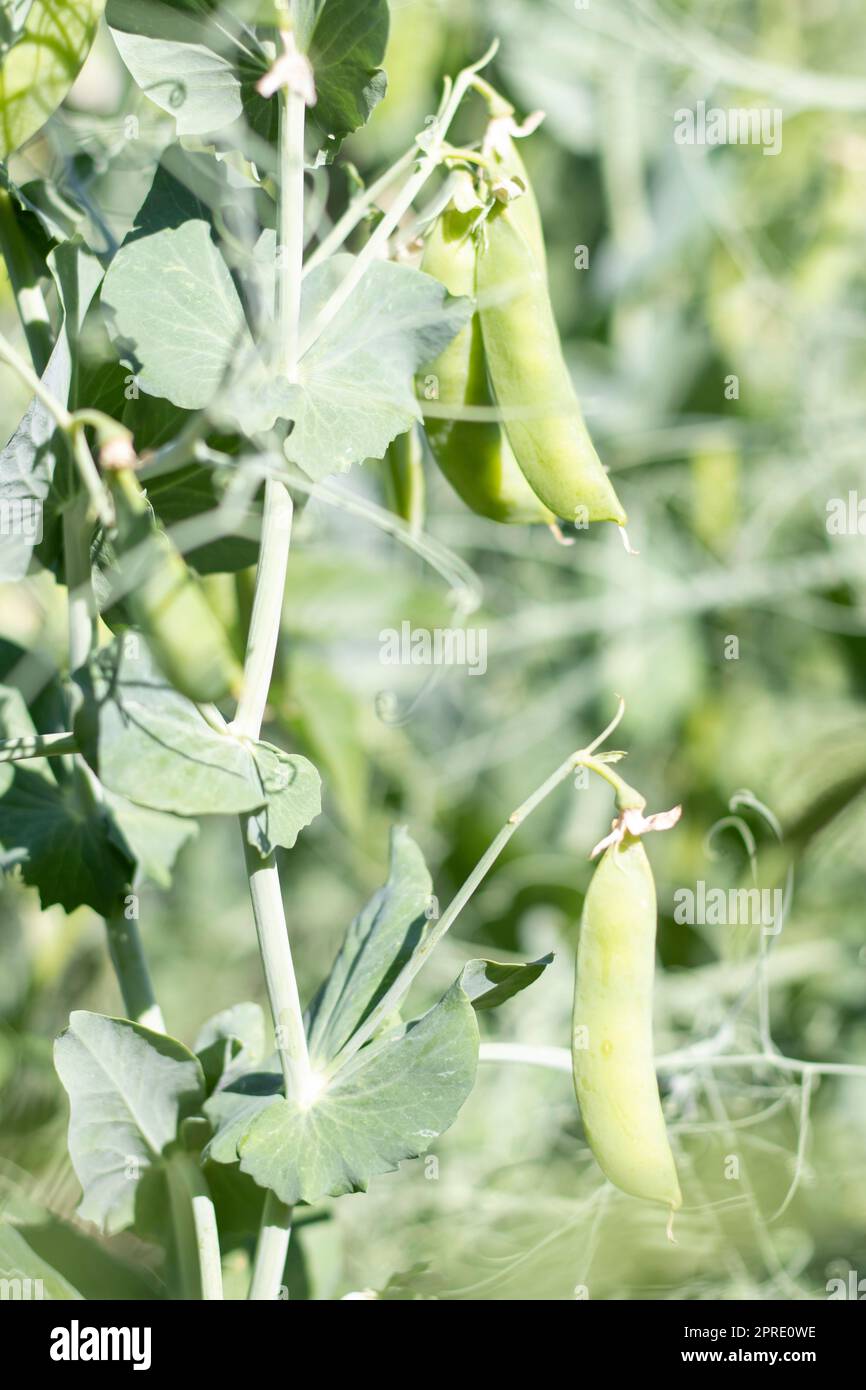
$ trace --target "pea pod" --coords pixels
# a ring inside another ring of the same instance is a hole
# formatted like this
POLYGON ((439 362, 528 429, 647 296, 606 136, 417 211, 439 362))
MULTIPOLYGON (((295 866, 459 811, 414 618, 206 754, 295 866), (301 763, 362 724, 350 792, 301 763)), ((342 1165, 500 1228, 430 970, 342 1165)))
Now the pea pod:
POLYGON ((641 839, 627 833, 611 841, 595 871, 584 903, 577 958, 572 1038, 574 1084, 586 1135, 597 1162, 609 1180, 630 1195, 667 1204, 672 1211, 681 1206, 681 1194, 661 1107, 653 1057, 652 1008, 656 929, 656 896, 652 872, 641 839))
POLYGON ((612 521, 624 526, 627 517, 591 441, 563 355, 543 265, 539 263, 526 213, 518 213, 519 197, 512 203, 495 203, 480 233, 476 283, 483 342, 493 390, 504 415, 505 426, 516 460, 534 492, 558 516, 574 522, 612 521))
POLYGON ((133 623, 140 628, 156 663, 175 688, 192 700, 203 703, 216 701, 238 687, 240 672, 223 629, 200 588, 199 583, 168 536, 159 528, 131 470, 122 469, 104 474, 110 484, 117 517, 116 543, 120 559, 128 564, 131 587, 124 601, 133 623))
POLYGON ((384 462, 384 475, 386 496, 390 510, 406 522, 414 533, 423 529, 425 506, 425 485, 421 446, 417 431, 413 428, 396 438, 388 448, 384 462))
MULTIPOLYGON (((556 519, 533 492, 515 460, 504 431, 495 420, 426 417, 425 432, 436 462, 455 491, 474 512, 499 522, 516 524, 551 523, 556 519)), ((477 313, 428 370, 437 383, 437 404, 459 411, 478 407, 492 409, 495 403, 489 387, 480 322, 477 313)), ((476 246, 472 233, 474 213, 464 213, 451 204, 439 218, 425 245, 422 269, 440 281, 455 296, 473 296, 475 292, 476 246)))

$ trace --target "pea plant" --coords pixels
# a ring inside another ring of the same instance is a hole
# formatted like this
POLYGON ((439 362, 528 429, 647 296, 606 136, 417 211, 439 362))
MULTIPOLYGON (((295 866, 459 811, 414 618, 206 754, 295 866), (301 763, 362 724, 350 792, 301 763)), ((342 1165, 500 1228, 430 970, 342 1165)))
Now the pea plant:
POLYGON ((139 93, 120 138, 140 145, 124 208, 101 206, 93 188, 33 170, 23 150, 63 101, 92 44, 103 7, 99 0, 5 4, 0 32, 0 245, 21 321, 19 340, 0 337, 0 358, 32 399, 0 459, 0 499, 19 523, 3 541, 2 579, 17 580, 35 565, 54 574, 68 594, 68 659, 57 671, 9 641, 1 645, 0 834, 4 866, 37 890, 43 907, 90 908, 103 918, 124 1016, 75 1011, 56 1045, 56 1068, 69 1099, 69 1154, 83 1193, 78 1214, 108 1235, 131 1229, 163 1249, 168 1297, 221 1299, 223 1253, 239 1231, 252 1252, 249 1298, 280 1298, 294 1213, 323 1200, 365 1190, 369 1181, 424 1153, 455 1120, 475 1082, 481 1012, 500 1006, 541 977, 551 957, 525 963, 472 960, 422 1018, 405 1013, 410 986, 521 823, 581 766, 613 785, 619 812, 587 900, 575 1003, 574 1074, 588 1139, 603 1171, 626 1191, 674 1210, 681 1200, 653 1067, 651 1012, 656 900, 641 835, 673 825, 679 811, 644 817, 645 800, 613 770, 622 754, 601 749, 622 714, 589 746, 571 754, 508 819, 454 899, 440 914, 422 851, 404 827, 392 830, 388 879, 350 924, 329 973, 305 1009, 296 980, 280 865, 321 809, 321 776, 309 759, 264 738, 296 513, 311 495, 387 531, 476 603, 467 567, 423 531, 423 448, 472 510, 506 524, 550 526, 625 523, 625 512, 593 447, 563 360, 547 286, 542 223, 516 143, 532 133, 482 75, 490 54, 447 81, 439 108, 397 161, 328 222, 321 195, 348 165, 340 150, 385 95, 386 0, 254 0, 222 6, 207 0, 107 0, 109 33, 139 93), (257 1004, 241 1002, 210 1019, 189 1047, 170 1033, 151 984, 136 908, 142 882, 168 887, 175 859, 199 817, 237 817, 274 1039, 257 1004), (239 574, 256 564, 244 649, 237 649, 202 577, 239 574), (381 459, 391 507, 340 490, 329 478, 381 459), (450 143, 455 118, 469 113, 481 133, 467 146, 450 143))

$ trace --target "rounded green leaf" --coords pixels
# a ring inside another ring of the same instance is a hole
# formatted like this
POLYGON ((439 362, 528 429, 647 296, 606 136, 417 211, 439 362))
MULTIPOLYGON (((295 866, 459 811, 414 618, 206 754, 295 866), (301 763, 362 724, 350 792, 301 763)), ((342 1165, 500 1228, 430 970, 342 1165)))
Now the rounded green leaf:
POLYGON ((88 54, 105 0, 32 0, 21 28, 15 33, 0 65, 0 158, 5 158, 38 131, 66 97, 88 54))

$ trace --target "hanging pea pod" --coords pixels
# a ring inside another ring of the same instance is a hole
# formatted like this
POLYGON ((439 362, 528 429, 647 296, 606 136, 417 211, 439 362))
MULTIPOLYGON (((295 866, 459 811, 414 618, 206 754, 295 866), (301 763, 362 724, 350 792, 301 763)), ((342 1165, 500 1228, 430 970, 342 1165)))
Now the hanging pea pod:
POLYGON ((105 472, 116 510, 116 546, 120 562, 129 567, 130 590, 125 596, 126 608, 134 624, 140 629, 158 666, 176 689, 192 700, 203 703, 216 701, 240 686, 240 670, 222 626, 209 605, 199 583, 168 536, 157 525, 132 469, 120 468, 105 472))
POLYGON ((627 518, 590 438, 564 358, 548 289, 544 264, 538 255, 536 216, 531 203, 518 210, 527 193, 505 202, 495 201, 480 231, 476 284, 484 347, 491 381, 516 460, 534 492, 557 515, 580 526, 592 521, 612 521, 624 526, 627 518))
POLYGON ((416 430, 413 428, 395 439, 388 448, 383 465, 386 495, 390 510, 407 523, 414 534, 423 530, 425 510, 425 484, 421 444, 416 430))
MULTIPOLYGON (((425 432, 436 462, 461 499, 476 513, 500 522, 518 524, 553 523, 555 518, 533 492, 516 463, 504 432, 496 420, 458 418, 460 412, 479 408, 492 411, 494 402, 489 386, 480 324, 477 314, 428 369, 436 387, 436 406, 454 408, 455 418, 426 417, 425 432)), ((478 213, 474 206, 463 212, 452 201, 437 221, 425 245, 422 269, 440 281, 455 296, 473 296, 475 292, 476 244, 471 230, 478 213)), ((468 203, 475 203, 471 177, 466 174, 463 189, 468 203)))
POLYGON ((628 1194, 667 1205, 673 1213, 683 1202, 665 1126, 654 1064, 652 1014, 657 908, 653 875, 639 834, 647 830, 668 828, 679 817, 679 810, 647 818, 633 806, 615 824, 614 832, 603 842, 604 852, 591 881, 584 903, 577 956, 572 1035, 574 1085, 586 1135, 596 1160, 608 1179, 628 1194))

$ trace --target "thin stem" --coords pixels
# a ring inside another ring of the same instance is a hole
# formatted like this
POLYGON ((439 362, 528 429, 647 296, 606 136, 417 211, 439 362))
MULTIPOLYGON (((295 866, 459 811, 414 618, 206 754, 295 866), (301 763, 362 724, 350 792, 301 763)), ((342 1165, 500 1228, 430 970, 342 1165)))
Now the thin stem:
POLYGON ((346 1063, 374 1033, 383 1019, 393 1012, 435 947, 449 929, 487 874, 517 829, 548 796, 571 775, 584 759, 585 753, 581 750, 570 756, 514 811, 469 875, 441 917, 431 928, 426 938, 399 973, 391 986, 329 1067, 329 1074, 333 1074, 346 1063))
POLYGON ((276 319, 278 326, 278 370, 292 380, 297 378, 298 347, 304 240, 304 147, 305 105, 303 96, 289 88, 280 91, 280 123, 279 156, 280 184, 278 221, 279 239, 276 273, 276 319))
POLYGON ((156 1000, 151 978, 146 962, 137 921, 125 917, 119 908, 116 913, 106 919, 106 928, 108 949, 121 991, 127 1018, 155 1032, 162 1033, 166 1031, 162 1012, 156 1000))
POLYGON ((293 504, 285 484, 270 478, 266 484, 259 558, 257 570, 252 613, 247 642, 242 693, 232 728, 234 734, 257 739, 263 722, 278 640, 291 539, 293 504))
POLYGON ((19 761, 35 758, 57 756, 78 751, 78 743, 75 735, 69 731, 43 735, 36 734, 0 741, 0 763, 19 761))
POLYGON ((176 1251, 184 1300, 223 1300, 221 1261, 215 1212, 208 1186, 198 1162, 191 1154, 181 1152, 173 1155, 166 1165, 176 1251))
POLYGON ((274 854, 264 860, 244 836, 244 846, 250 893, 276 1039, 287 1095, 301 1101, 309 1094, 311 1072, 302 1011, 287 928, 279 875, 274 854))
POLYGON ((301 340, 300 354, 302 358, 337 316, 372 262, 380 257, 393 233, 421 190, 440 164, 445 150, 445 137, 457 111, 477 71, 488 63, 497 49, 495 43, 481 60, 459 74, 441 113, 430 128, 429 141, 416 171, 404 186, 339 285, 327 301, 301 340))
POLYGON ((393 182, 409 169, 416 157, 418 147, 414 143, 392 166, 367 188, 359 192, 316 249, 307 259, 303 268, 304 276, 326 259, 337 252, 370 209, 393 182))
POLYGON ((65 576, 68 593, 69 670, 74 671, 86 663, 94 644, 97 613, 91 578, 90 543, 91 528, 88 523, 86 499, 80 496, 67 506, 63 514, 63 537, 65 576))
MULTIPOLYGON (((287 1098, 302 1100, 310 1091, 310 1064, 303 1018, 275 855, 263 861, 249 841, 248 820, 241 823, 253 912, 287 1098)), ((257 739, 265 711, 279 635, 291 533, 292 501, 283 481, 269 478, 266 487, 259 560, 244 672, 244 684, 232 732, 257 739)), ((275 292, 277 366, 291 381, 297 378, 304 234, 304 144, 305 104, 298 92, 280 91, 278 236, 280 249, 275 292)), ((268 1196, 255 1258, 250 1297, 271 1301, 278 1297, 291 1231, 291 1211, 268 1196)))
POLYGON ((5 189, 0 189, 0 252, 4 260, 33 365, 37 374, 41 376, 49 360, 53 345, 53 337, 50 318, 33 257, 18 222, 11 196, 5 189))
POLYGON ((251 1301, 272 1301, 279 1296, 292 1224, 292 1208, 282 1203, 270 1189, 265 1199, 248 1297, 251 1301))
MULTIPOLYGON (((775 1053, 714 1054, 698 1045, 693 1048, 655 1057, 655 1066, 658 1071, 667 1073, 687 1070, 772 1067, 782 1071, 809 1076, 813 1074, 847 1076, 866 1080, 866 1065, 842 1063, 826 1063, 805 1061, 775 1053)), ((485 1043, 480 1046, 479 1061, 487 1063, 522 1064, 542 1067, 561 1072, 572 1072, 572 1058, 570 1049, 563 1047, 514 1043, 485 1043)))
POLYGON ((40 401, 62 430, 69 432, 72 426, 73 417, 67 409, 42 382, 39 377, 5 337, 0 332, 0 361, 4 362, 18 375, 21 380, 40 401))

